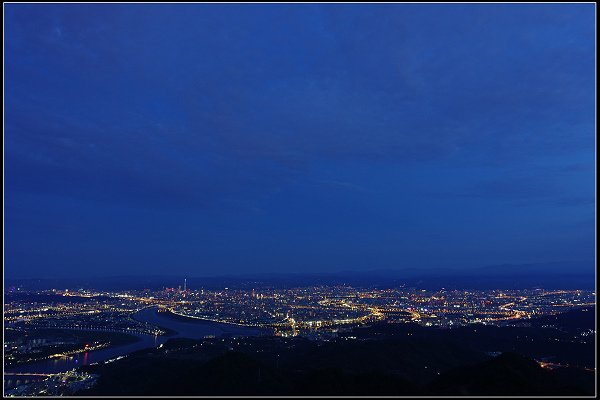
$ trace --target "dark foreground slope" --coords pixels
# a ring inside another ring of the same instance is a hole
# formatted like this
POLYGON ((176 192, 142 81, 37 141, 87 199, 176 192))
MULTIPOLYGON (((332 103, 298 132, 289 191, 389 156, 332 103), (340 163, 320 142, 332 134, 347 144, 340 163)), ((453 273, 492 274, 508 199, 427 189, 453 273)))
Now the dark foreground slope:
POLYGON ((475 365, 457 368, 444 374, 426 386, 426 394, 437 395, 466 396, 484 396, 488 395, 511 396, 547 396, 592 395, 593 384, 587 387, 555 371, 548 371, 542 368, 537 362, 514 353, 504 353, 494 359, 475 365))
POLYGON ((410 324, 382 324, 368 328, 361 328, 328 342, 293 338, 255 337, 243 339, 217 338, 201 340, 171 339, 162 347, 141 351, 126 358, 109 364, 84 367, 91 372, 100 374, 99 385, 81 395, 257 395, 475 395, 540 395, 594 395, 593 338, 580 336, 581 328, 568 332, 551 327, 491 327, 475 326, 449 330, 426 328, 410 324), (552 361, 543 368, 536 359, 538 354, 548 355, 552 361), (568 356, 560 354, 576 351, 568 356))
POLYGON ((534 361, 515 354, 505 353, 496 358, 472 365, 450 369, 429 381, 419 384, 399 376, 392 371, 375 370, 358 372, 352 372, 344 368, 334 367, 305 366, 300 369, 284 369, 266 364, 247 354, 235 351, 228 351, 206 362, 145 354, 129 358, 107 369, 95 369, 102 374, 97 387, 80 394, 89 395, 148 396, 207 395, 440 395, 515 395, 573 395, 593 395, 593 373, 587 372, 587 382, 581 382, 571 376, 565 377, 556 370, 545 370, 534 361))

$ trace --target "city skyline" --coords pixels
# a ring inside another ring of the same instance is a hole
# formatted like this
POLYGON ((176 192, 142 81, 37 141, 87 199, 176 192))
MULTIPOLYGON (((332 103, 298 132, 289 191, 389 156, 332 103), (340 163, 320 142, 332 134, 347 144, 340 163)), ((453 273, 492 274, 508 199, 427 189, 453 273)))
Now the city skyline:
POLYGON ((596 222, 596 4, 585 3, 3 3, 4 56, 3 395, 7 397, 452 397, 597 397, 596 222))
POLYGON ((142 395, 283 394, 360 395, 469 395, 565 395, 588 396, 594 393, 595 357, 595 290, 498 289, 492 290, 440 289, 428 290, 408 285, 380 287, 323 284, 279 288, 247 282, 245 288, 184 288, 99 290, 91 289, 9 290, 5 295, 4 324, 5 395, 14 396, 69 395, 76 396, 134 394, 142 395), (307 371, 317 376, 298 386, 292 382, 305 380, 307 371), (473 379, 479 371, 491 368, 491 375, 473 379), (255 380, 257 375, 275 375, 278 379, 255 380), (498 368, 513 372, 498 374, 498 368), (226 361, 225 368, 213 367, 226 361), (280 379, 283 370, 288 378, 280 379))

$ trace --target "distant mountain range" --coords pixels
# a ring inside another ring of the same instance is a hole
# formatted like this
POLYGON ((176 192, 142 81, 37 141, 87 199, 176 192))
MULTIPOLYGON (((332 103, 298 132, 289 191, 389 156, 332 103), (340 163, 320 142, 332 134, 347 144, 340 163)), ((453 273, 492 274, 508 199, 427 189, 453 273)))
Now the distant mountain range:
POLYGON ((183 286, 186 277, 188 289, 204 288, 209 289, 231 287, 229 288, 289 287, 309 285, 340 285, 390 287, 406 286, 428 289, 447 288, 494 289, 499 288, 510 289, 535 287, 573 289, 595 289, 595 262, 556 262, 554 263, 522 264, 506 264, 469 269, 429 269, 407 268, 392 270, 346 271, 331 273, 262 273, 205 277, 164 275, 166 276, 128 276, 40 279, 15 279, 5 278, 5 288, 18 287, 26 289, 73 288, 90 288, 102 290, 141 289, 156 289, 183 286))

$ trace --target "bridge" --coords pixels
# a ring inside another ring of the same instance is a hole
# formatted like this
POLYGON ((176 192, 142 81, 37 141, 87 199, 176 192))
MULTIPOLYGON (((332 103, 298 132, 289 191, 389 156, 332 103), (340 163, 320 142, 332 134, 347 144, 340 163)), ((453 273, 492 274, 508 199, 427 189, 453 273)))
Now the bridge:
POLYGON ((153 331, 133 328, 109 328, 105 327, 83 326, 78 326, 66 325, 62 326, 58 325, 54 326, 49 326, 38 324, 31 324, 30 327, 49 329, 58 329, 71 330, 88 331, 111 332, 119 333, 136 334, 148 335, 153 336, 157 336, 165 333, 160 330, 153 331))

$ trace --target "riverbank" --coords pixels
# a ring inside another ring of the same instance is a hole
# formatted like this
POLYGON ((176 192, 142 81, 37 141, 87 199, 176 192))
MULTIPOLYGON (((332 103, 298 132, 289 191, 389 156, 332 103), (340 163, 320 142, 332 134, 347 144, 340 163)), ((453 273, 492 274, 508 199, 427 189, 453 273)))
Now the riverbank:
POLYGON ((169 310, 160 313, 160 315, 173 320, 177 320, 183 322, 207 324, 211 323, 220 325, 237 327, 247 329, 252 329, 267 330, 267 329, 254 326, 246 325, 238 323, 222 321, 214 320, 206 318, 186 315, 173 312, 169 310))
POLYGON ((149 307, 141 310, 132 316, 136 321, 145 322, 172 330, 177 332, 177 334, 169 337, 198 339, 202 339, 206 337, 233 336, 233 337, 254 336, 259 336, 269 334, 270 330, 258 328, 217 322, 174 314, 168 311, 159 313, 157 307, 149 307))
MULTIPOLYGON (((171 314, 170 316, 157 312, 157 307, 148 307, 137 312, 131 317, 141 322, 146 322, 159 327, 170 333, 170 335, 155 336, 140 334, 132 334, 136 339, 135 343, 113 346, 103 349, 86 352, 70 356, 43 360, 6 368, 5 372, 34 373, 47 373, 51 374, 63 372, 86 365, 103 362, 125 356, 137 351, 161 345, 171 338, 203 339, 207 337, 239 337, 269 335, 271 331, 263 329, 215 322, 171 314)), ((91 332, 96 334, 101 332, 91 332)))
POLYGON ((160 336, 155 336, 139 334, 133 334, 136 340, 132 343, 112 346, 97 350, 89 351, 68 356, 37 361, 5 368, 5 372, 16 373, 41 373, 52 374, 64 372, 86 365, 102 362, 122 356, 125 356, 136 351, 152 347, 156 347, 165 342, 167 338, 160 336))
POLYGON ((119 332, 99 331, 90 331, 47 327, 43 328, 35 328, 24 330, 17 330, 5 329, 5 354, 4 367, 10 368, 60 357, 64 355, 72 356, 100 349, 131 344, 138 342, 139 338, 133 335, 119 332), (6 346, 17 346, 24 349, 13 353, 6 346))

